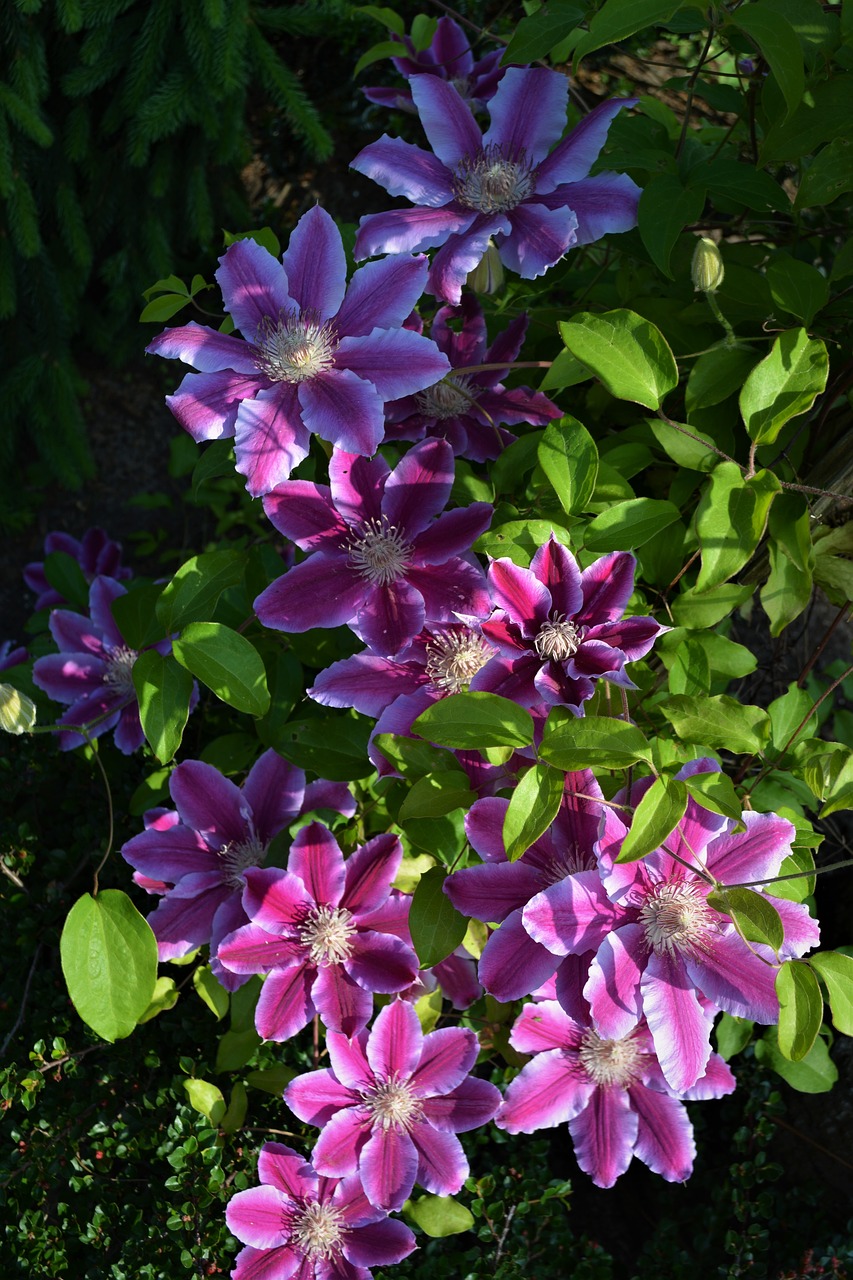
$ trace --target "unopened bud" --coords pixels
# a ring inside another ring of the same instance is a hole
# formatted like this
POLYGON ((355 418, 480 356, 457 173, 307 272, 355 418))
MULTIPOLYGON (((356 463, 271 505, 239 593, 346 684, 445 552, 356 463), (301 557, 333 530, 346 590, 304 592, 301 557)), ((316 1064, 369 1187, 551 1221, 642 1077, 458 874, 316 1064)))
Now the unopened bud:
POLYGON ((30 731, 34 726, 36 719, 36 707, 32 700, 9 684, 0 684, 0 730, 17 735, 30 731))
POLYGON ((722 256, 716 242, 707 237, 701 237, 696 244, 691 265, 691 275, 694 289, 707 293, 714 293, 722 283, 724 276, 724 266, 722 256))
POLYGON ((469 274, 467 278, 467 284, 476 293, 483 295, 490 295, 499 292, 504 286, 504 269, 496 246, 490 237, 484 256, 478 264, 469 274))

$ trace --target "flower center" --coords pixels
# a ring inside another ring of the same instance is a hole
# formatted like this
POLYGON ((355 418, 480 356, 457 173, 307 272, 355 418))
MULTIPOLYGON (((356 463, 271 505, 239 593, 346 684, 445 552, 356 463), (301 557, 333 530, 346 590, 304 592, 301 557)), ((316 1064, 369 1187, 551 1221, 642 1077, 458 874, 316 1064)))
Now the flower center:
POLYGON ((243 842, 231 842, 221 847, 219 854, 222 867, 222 879, 227 886, 236 890, 244 889, 243 874, 248 867, 263 865, 268 847, 253 836, 243 842))
POLYGON ((426 671, 433 689, 444 694, 456 693, 465 689, 468 683, 493 655, 493 651, 483 637, 465 628, 434 636, 426 646, 426 671))
POLYGON ((295 311, 282 314, 274 323, 268 316, 259 327, 257 341, 258 354, 257 363, 260 370, 273 382, 299 383, 315 377, 332 366, 338 342, 334 326, 308 311, 301 313, 295 311))
POLYGON ((582 871, 594 869, 595 863, 594 854, 584 851, 578 844, 574 843, 553 852, 541 866, 539 878, 543 889, 560 882, 568 876, 582 871))
POLYGON ((138 656, 138 652, 126 646, 120 646, 109 651, 106 656, 107 670, 103 678, 103 683, 125 696, 136 697, 135 689, 132 678, 132 668, 138 656))
POLYGON ((357 535, 353 537, 347 545, 350 564, 366 579, 372 583, 386 585, 400 578, 409 564, 412 548, 402 531, 389 523, 386 516, 376 519, 371 519, 363 523, 357 535))
POLYGON ((552 613, 548 620, 542 624, 534 641, 534 647, 540 658, 563 661, 573 656, 580 646, 581 636, 578 628, 558 613, 552 613))
POLYGON ((447 378, 415 396, 417 406, 421 413, 439 420, 443 420, 457 416, 472 407, 474 398, 467 389, 470 380, 464 376, 457 379, 447 378))
POLYGON ((514 208, 529 196, 534 189, 533 173, 522 150, 513 160, 504 156, 499 146, 492 144, 473 158, 465 158, 457 168, 454 180, 454 193, 457 201, 465 207, 479 210, 484 213, 506 212, 514 208))
POLYGON ((640 1049, 633 1037, 633 1032, 618 1040, 607 1040, 600 1038, 594 1031, 590 1030, 584 1034, 579 1050, 579 1059, 588 1076, 597 1084, 604 1087, 615 1086, 622 1088, 630 1087, 639 1074, 641 1056, 640 1049))
POLYGON ((346 1233, 343 1212, 329 1203, 308 1202, 304 1205, 291 1225, 291 1239, 299 1250, 310 1259, 330 1259, 340 1250, 342 1239, 346 1233))
POLYGON ((707 950, 708 935, 716 922, 697 886, 687 882, 660 884, 651 891, 640 911, 639 921, 644 927, 646 944, 657 954, 674 955, 678 953, 697 955, 707 950))
POLYGON ((350 958, 352 950, 351 939, 356 930, 352 922, 353 916, 347 909, 324 906, 313 907, 299 929, 299 940, 308 949, 310 961, 315 965, 325 967, 341 964, 350 958))
POLYGON ((379 1125, 385 1130, 391 1129, 408 1131, 422 1117, 422 1105, 420 1099, 413 1094, 409 1085, 401 1081, 394 1075, 363 1096, 375 1124, 379 1125))

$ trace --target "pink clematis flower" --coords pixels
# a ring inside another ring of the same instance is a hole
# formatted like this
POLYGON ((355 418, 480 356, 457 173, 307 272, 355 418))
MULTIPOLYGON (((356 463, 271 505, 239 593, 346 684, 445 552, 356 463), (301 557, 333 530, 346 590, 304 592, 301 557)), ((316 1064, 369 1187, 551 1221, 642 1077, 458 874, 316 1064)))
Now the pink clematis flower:
POLYGON ((501 1095, 494 1085, 469 1075, 477 1059, 478 1043, 474 1032, 461 1028, 443 1028, 424 1035, 413 1007, 398 999, 381 1010, 369 1036, 365 1031, 352 1039, 331 1031, 326 1040, 332 1068, 297 1076, 284 1091, 285 1102, 302 1121, 322 1127, 314 1152, 315 1169, 329 1176, 345 1176, 359 1171, 369 1202, 388 1210, 399 1209, 410 1194, 416 1181, 428 1191, 442 1196, 457 1193, 468 1175, 468 1163, 456 1134, 486 1124, 496 1113, 501 1095))
MULTIPOLYGON (((635 1156, 669 1182, 684 1181, 691 1175, 695 1149, 692 1128, 682 1101, 673 1096, 661 1072, 650 1035, 643 1023, 633 1023, 620 1038, 607 1038, 588 1014, 571 1018, 555 1000, 525 1005, 510 1035, 511 1046, 533 1057, 511 1084, 494 1123, 512 1133, 530 1133, 567 1122, 579 1165, 599 1187, 610 1188, 635 1156)), ((727 1064, 714 1053, 701 1079, 681 1098, 716 1098, 733 1092, 736 1082, 727 1064)))
POLYGON ((402 858, 401 842, 392 835, 376 836, 345 859, 333 835, 316 821, 298 832, 291 847, 287 870, 253 868, 246 871, 243 904, 251 922, 224 938, 217 953, 222 964, 240 975, 267 973, 255 1014, 257 1031, 267 1040, 283 1041, 296 1034, 319 1012, 326 1026, 349 1037, 365 1026, 373 1011, 373 993, 394 993, 409 987, 418 972, 418 959, 409 945, 393 933, 400 907, 390 888, 402 858))
POLYGON ((367 1200, 358 1177, 341 1179, 322 1177, 297 1152, 281 1143, 269 1142, 261 1150, 258 1167, 261 1185, 236 1193, 226 1206, 226 1221, 233 1234, 248 1246, 238 1254, 232 1280, 360 1280, 369 1280, 372 1266, 398 1263, 416 1248, 414 1235, 404 1223, 390 1219, 367 1200))

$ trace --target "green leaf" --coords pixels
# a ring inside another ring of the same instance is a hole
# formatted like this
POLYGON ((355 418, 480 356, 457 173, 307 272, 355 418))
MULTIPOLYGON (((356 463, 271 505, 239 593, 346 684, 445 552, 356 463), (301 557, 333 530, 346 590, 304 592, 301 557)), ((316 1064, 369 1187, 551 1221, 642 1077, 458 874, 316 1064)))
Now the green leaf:
POLYGON ((621 769, 630 767, 641 760, 651 762, 651 747, 644 735, 634 724, 611 717, 587 716, 581 718, 556 716, 551 712, 540 752, 541 757, 558 768, 568 771, 599 767, 609 769, 621 769))
POLYGON ((710 906, 721 913, 729 915, 740 935, 747 941, 765 944, 777 953, 784 940, 784 929, 778 912, 764 895, 748 888, 738 887, 723 887, 708 894, 707 901, 710 906))
POLYGON ((158 1015, 174 1007, 179 998, 179 993, 174 979, 164 976, 157 978, 151 1000, 148 1007, 138 1020, 140 1025, 151 1020, 158 1015))
MULTIPOLYGON (((814 871, 815 863, 811 849, 794 846, 789 856, 784 859, 779 868, 779 876, 795 876, 799 878, 772 882, 767 885, 767 891, 772 897, 800 903, 806 900, 814 891, 815 876, 809 873, 814 871)), ((785 815, 792 820, 794 816, 789 810, 785 815)))
POLYGON ((697 358, 690 373, 685 391, 685 404, 689 420, 694 411, 721 403, 742 387, 745 379, 756 363, 756 352, 739 348, 718 347, 697 358))
POLYGON ((277 258, 282 254, 281 245, 277 235, 269 225, 248 231, 233 233, 226 230, 223 234, 224 244, 226 248, 232 244, 247 239, 251 239, 263 247, 273 256, 277 258))
POLYGON ((733 201, 764 214, 769 211, 790 212, 791 202, 785 191, 771 175, 748 164, 726 156, 720 156, 717 160, 701 166, 701 179, 710 194, 728 201, 733 201))
POLYGON ((776 1030, 772 1028, 755 1044, 755 1055, 757 1060, 768 1065, 796 1090, 811 1094, 829 1092, 838 1078, 838 1071, 829 1055, 826 1043, 821 1036, 817 1038, 809 1051, 801 1061, 793 1062, 784 1055, 779 1046, 776 1030))
POLYGON ((246 1075, 246 1081, 248 1085, 275 1096, 280 1099, 284 1089, 297 1073, 294 1068, 278 1064, 272 1067, 250 1072, 246 1075))
POLYGON ((779 1000, 780 1010, 778 1028, 778 1042, 780 1051, 791 1061, 798 1062, 805 1058, 815 1042, 821 1025, 823 1014, 823 1001, 816 976, 808 964, 798 961, 788 961, 779 968, 776 977, 776 992, 779 1000))
POLYGON ((466 692, 453 694, 434 703, 415 720, 412 727, 414 732, 437 745, 466 750, 478 750, 484 747, 503 746, 520 747, 529 746, 533 741, 533 722, 529 712, 512 701, 488 692, 466 692))
POLYGON ((134 583, 126 593, 119 596, 112 602, 111 611, 115 622, 123 638, 129 647, 138 650, 164 639, 165 632, 156 615, 156 604, 163 587, 157 584, 147 584, 143 585, 134 583))
POLYGON ((729 17, 729 23, 744 32, 755 42, 774 75, 787 105, 787 119, 801 105, 805 89, 805 74, 802 48, 795 32, 788 21, 778 13, 758 2, 740 7, 729 17))
POLYGON ((139 317, 139 321, 142 323, 167 321, 189 304, 191 300, 189 296, 185 294, 162 294, 148 302, 139 317))
POLYGON ((207 622, 195 622, 186 627, 179 638, 173 642, 173 652, 179 662, 225 703, 244 713, 261 716, 268 710, 270 700, 264 665, 256 649, 246 638, 222 624, 207 622))
POLYGON ((671 606, 674 620, 680 626, 696 630, 704 630, 714 626, 724 618, 733 613, 750 598, 754 591, 754 586, 725 583, 706 592, 699 593, 692 589, 686 591, 674 599, 671 606))
POLYGON ((460 770, 443 770, 419 779, 411 786, 399 811, 398 820, 403 823, 410 819, 440 817, 458 808, 469 809, 477 796, 471 791, 469 776, 460 770))
POLYGON ((833 1025, 841 1033, 848 1036, 853 1036, 853 957, 840 952, 820 952, 809 957, 809 962, 827 986, 833 1025))
POLYGON ((641 497, 617 503, 594 518, 587 527, 584 534, 584 545, 587 550, 600 553, 617 550, 632 550, 642 545, 680 519, 679 509, 672 503, 666 500, 641 497))
POLYGON ((405 34, 405 24, 403 18, 390 8, 369 4, 356 7, 355 12, 363 14, 374 19, 388 29, 394 32, 401 37, 405 34))
POLYGON ((182 1081, 190 1105, 198 1112, 206 1117, 214 1127, 218 1127, 226 1111, 226 1106, 224 1096, 219 1088, 211 1083, 200 1079, 189 1078, 182 1081))
POLYGON ((770 535, 780 546, 788 557, 797 567, 805 572, 810 572, 813 566, 813 556, 811 536, 811 523, 808 505, 804 497, 798 493, 784 492, 773 502, 768 522, 768 530, 770 535))
POLYGON ((619 309, 599 314, 578 312, 570 321, 559 323, 561 335, 568 350, 600 379, 609 392, 618 399, 634 401, 652 410, 657 410, 666 394, 678 384, 678 372, 673 355, 664 337, 656 326, 630 310, 619 309))
POLYGON ((813 698, 809 692, 791 682, 786 693, 769 704, 768 711, 771 722, 771 741, 775 752, 780 753, 789 746, 789 741, 795 730, 799 729, 799 736, 811 736, 815 731, 818 723, 816 713, 812 716, 813 698))
POLYGON ((828 205, 841 195, 853 189, 853 145, 849 136, 842 136, 835 139, 822 149, 802 175, 795 202, 796 210, 828 205))
POLYGON ((444 769, 456 769, 458 764, 455 756, 448 750, 436 747, 422 740, 408 738, 388 733, 375 735, 374 745, 402 776, 413 781, 430 773, 438 772, 444 769))
POLYGON ((740 821, 743 807, 729 776, 721 772, 696 773, 683 780, 689 793, 699 805, 721 815, 740 821))
POLYGON ((456 910, 442 889, 447 873, 444 867, 437 866, 432 868, 423 875, 412 897, 409 918, 409 926, 414 948, 423 968, 429 968, 447 958, 461 943, 467 930, 467 918, 456 910))
POLYGON ((686 427, 682 430, 678 429, 681 424, 672 424, 659 419, 647 419, 646 423, 662 449, 678 466, 691 470, 706 472, 712 471, 719 461, 719 455, 715 452, 711 438, 694 427, 686 427))
POLYGON ((229 993, 220 983, 212 971, 209 965, 200 965, 193 972, 193 986, 198 996, 215 1016, 217 1020, 221 1020, 229 1010, 230 1000, 229 993))
POLYGON ((227 1109, 220 1121, 220 1127, 224 1133, 234 1133, 239 1131, 245 1120, 248 1107, 248 1096, 246 1088, 242 1081, 237 1081, 232 1088, 231 1095, 227 1109))
POLYGON ((230 440, 219 440, 209 444, 201 454, 193 470, 191 486, 192 498, 194 502, 199 502, 199 492, 204 484, 213 479, 234 474, 234 464, 233 445, 230 440))
POLYGON ((403 1214, 421 1228, 428 1237, 441 1238, 470 1230, 475 1224, 475 1219, 467 1208, 449 1196, 426 1195, 414 1200, 407 1200, 403 1206, 403 1214))
POLYGON ((68 553, 57 551, 45 555, 43 564, 45 577, 50 586, 59 593, 68 604, 87 614, 89 605, 89 584, 78 561, 68 553))
POLYGON ((588 380, 592 376, 588 368, 579 361, 565 349, 557 354, 539 386, 539 390, 543 392, 560 391, 588 380))
POLYGON ((129 1035, 151 1003, 157 977, 157 943, 151 928, 124 893, 115 889, 103 890, 96 898, 86 894, 77 900, 65 921, 60 940, 61 965, 71 1000, 81 1018, 101 1038, 111 1042, 129 1035))
POLYGON ((438 19, 419 13, 413 18, 410 31, 410 38, 416 51, 424 51, 429 47, 435 35, 438 19))
POLYGON ((163 590, 156 607, 158 615, 167 634, 192 623, 208 620, 223 590, 241 580, 246 568, 246 555, 238 551, 215 551, 192 557, 183 564, 163 590))
POLYGON ((715 1028, 715 1035, 717 1050, 722 1058, 727 1062, 744 1049, 751 1039, 755 1023, 749 1020, 723 1013, 715 1028))
POLYGON ((562 773, 546 764, 539 761, 520 780, 511 795, 503 826, 503 837, 507 858, 511 863, 517 859, 548 829, 558 812, 564 791, 564 778, 562 773))
POLYGON ((722 748, 735 753, 759 753, 766 747, 770 736, 770 718, 762 708, 740 702, 725 695, 710 697, 694 697, 676 694, 659 703, 659 710, 672 725, 678 737, 684 742, 722 748))
POLYGON ((219 1074, 239 1070, 249 1062, 262 1042, 262 1037, 252 1028, 240 1031, 229 1030, 220 1038, 215 1061, 215 1069, 219 1074))
POLYGON ((784 311, 801 321, 805 327, 810 326, 815 314, 825 306, 829 298, 829 285, 825 276, 813 265, 800 261, 785 253, 779 253, 771 261, 766 270, 766 276, 774 302, 784 311))
POLYGON ((539 462, 565 512, 570 515, 585 511, 594 491, 598 469, 598 451, 590 434, 581 423, 568 414, 559 420, 548 425, 539 443, 537 454, 539 462))
POLYGON ((787 161, 798 163, 801 157, 811 154, 820 144, 838 137, 849 137, 853 126, 853 75, 837 74, 829 79, 812 85, 791 117, 774 120, 760 144, 760 162, 762 166, 787 161))
POLYGON ((138 703, 140 719, 143 732, 157 759, 164 763, 172 759, 180 746, 188 718, 193 689, 192 676, 169 655, 163 655, 155 650, 149 650, 138 657, 132 666, 132 677, 138 703))
POLYGON ((621 40, 647 27, 668 21, 682 6, 679 0, 607 0, 592 19, 588 33, 578 45, 576 51, 576 60, 608 44, 621 40))
POLYGON ((400 41, 388 40, 376 44, 367 49, 365 53, 360 57, 353 70, 353 77, 357 76, 366 68, 376 62, 388 58, 399 57, 407 52, 400 41))
POLYGON ((772 500, 781 490, 780 483, 772 473, 761 470, 747 480, 735 462, 722 462, 712 472, 697 508, 696 527, 702 552, 702 562, 695 588, 700 593, 720 585, 742 569, 752 556, 763 534, 772 500))
POLYGON ((565 543, 571 542, 570 530, 552 520, 531 519, 510 521, 496 526, 480 536, 472 548, 480 554, 495 558, 508 558, 521 567, 528 567, 537 550, 546 542, 552 533, 565 543))
POLYGON ((688 796, 683 780, 660 778, 656 779, 643 796, 635 809, 626 835, 616 862, 621 863, 633 862, 662 847, 682 819, 686 810, 688 796))
POLYGON ((822 341, 810 339, 803 328, 784 332, 776 339, 769 355, 757 365, 747 379, 739 399, 740 411, 750 437, 758 444, 772 444, 785 423, 810 409, 816 398, 826 387, 829 366, 826 348, 822 341))
POLYGON ((276 736, 275 747, 289 762, 331 781, 352 781, 370 776, 376 771, 367 754, 368 739, 374 722, 368 718, 351 713, 343 714, 338 713, 288 721, 276 736))
MULTIPOLYGON (((653 176, 644 187, 639 201, 638 224, 640 236, 652 260, 661 272, 670 279, 674 278, 670 266, 671 253, 679 236, 687 224, 695 222, 701 215, 705 201, 705 186, 685 187, 676 174, 664 173, 653 176)), ((698 173, 701 179, 704 172, 700 169, 698 173)))

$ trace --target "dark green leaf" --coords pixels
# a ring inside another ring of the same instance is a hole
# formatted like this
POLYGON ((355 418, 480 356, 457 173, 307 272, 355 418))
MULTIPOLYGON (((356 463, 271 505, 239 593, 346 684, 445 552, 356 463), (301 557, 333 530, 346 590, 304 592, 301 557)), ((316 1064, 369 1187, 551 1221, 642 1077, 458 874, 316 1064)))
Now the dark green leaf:
POLYGON ((587 716, 558 723, 553 729, 547 724, 540 753, 542 758, 559 768, 568 771, 599 767, 609 769, 627 768, 641 760, 649 762, 651 758, 651 748, 643 733, 632 723, 614 718, 599 716, 587 716))
POLYGON ((576 54, 577 60, 606 45, 623 39, 647 27, 668 21, 682 6, 679 0, 607 0, 591 20, 589 32, 577 47, 576 54))
POLYGON ((447 874, 444 868, 435 866, 423 875, 413 895, 409 915, 409 926, 414 947, 423 968, 429 968, 447 958, 461 943, 467 929, 467 918, 457 911, 443 891, 443 885, 447 874))
POLYGON ((715 1028, 715 1035, 717 1050, 724 1060, 728 1061, 744 1049, 751 1039, 755 1023, 749 1020, 723 1013, 715 1028))
POLYGON ((584 536, 584 545, 587 550, 600 553, 616 550, 631 550, 643 545, 657 534, 680 519, 679 509, 667 500, 641 497, 615 504, 594 518, 587 527, 584 536))
POLYGON ((696 185, 685 189, 678 175, 665 173, 652 177, 644 188, 639 201, 638 222, 640 236, 652 260, 662 273, 670 279, 674 278, 669 264, 673 248, 686 225, 697 220, 701 214, 705 201, 705 187, 696 185))
POLYGON ((539 442, 538 453, 539 463, 549 480, 565 513, 572 515, 584 511, 594 491, 598 467, 598 452, 594 441, 584 426, 569 414, 550 424, 539 442))
POLYGON ((741 936, 748 941, 765 944, 777 953, 784 940, 784 932, 781 918, 766 896, 744 887, 722 887, 707 896, 708 905, 721 913, 729 915, 741 936))
POLYGON ((766 276, 774 302, 784 311, 801 321, 806 327, 810 326, 815 314, 825 306, 829 298, 829 286, 826 277, 815 267, 808 263, 800 261, 785 253, 779 253, 771 260, 766 270, 766 276))
POLYGON ((164 763, 172 759, 179 748, 188 718, 193 688, 192 676, 169 655, 162 655, 154 649, 139 655, 133 666, 132 676, 138 702, 140 719, 143 732, 157 759, 164 763))
POLYGON ((290 721, 283 725, 277 735, 276 748, 287 760, 301 768, 310 770, 331 781, 349 781, 367 777, 374 773, 374 767, 367 754, 367 746, 373 721, 354 713, 336 714, 290 721))
POLYGON ((840 136, 823 148, 802 176, 794 207, 800 209, 829 205, 842 194, 853 189, 853 140, 848 136, 840 136))
POLYGON ((44 555, 44 574, 50 586, 61 595, 68 605, 87 614, 89 605, 89 586, 79 562, 68 553, 58 551, 44 555))
POLYGON ((163 587, 156 584, 131 584, 130 589, 124 594, 117 597, 111 607, 113 618, 128 647, 138 650, 164 639, 165 632, 156 615, 156 605, 163 587))
POLYGON ((215 551, 193 557, 184 563, 163 590, 157 605, 157 613, 167 634, 194 622, 209 620, 222 591, 241 580, 246 568, 246 554, 238 551, 215 551))
POLYGON ((122 891, 111 889, 102 891, 96 898, 86 894, 77 900, 65 921, 60 940, 61 964, 70 997, 81 1019, 103 1039, 113 1042, 129 1035, 151 1002, 157 977, 157 943, 150 926, 122 891))
POLYGON ((256 649, 245 637, 219 623, 195 622, 186 627, 179 638, 173 642, 173 651, 178 661, 224 702, 238 710, 256 716, 261 716, 267 711, 270 701, 264 665, 256 649))
POLYGON ((786 101, 788 118, 801 105, 805 88, 805 74, 802 48, 795 32, 788 21, 778 13, 763 5, 759 2, 741 6, 728 18, 731 24, 747 34, 755 43, 771 69, 786 101))
POLYGON ((477 797, 471 790, 469 776, 460 770, 443 770, 419 779, 411 786, 399 811, 398 819, 402 824, 411 819, 441 817, 457 808, 468 809, 477 797))
POLYGON ((743 386, 744 381, 756 363, 756 353, 750 349, 719 347, 704 354, 697 359, 690 373, 685 392, 685 402, 688 418, 695 410, 709 407, 721 403, 743 386))

